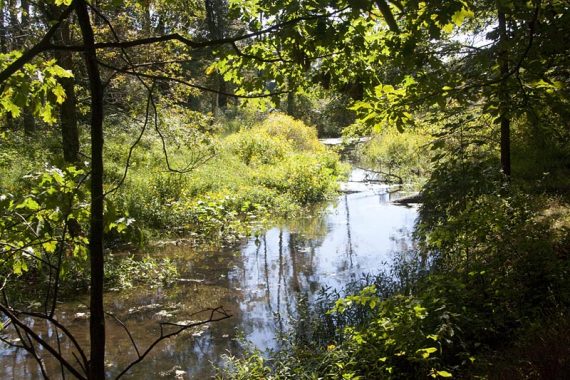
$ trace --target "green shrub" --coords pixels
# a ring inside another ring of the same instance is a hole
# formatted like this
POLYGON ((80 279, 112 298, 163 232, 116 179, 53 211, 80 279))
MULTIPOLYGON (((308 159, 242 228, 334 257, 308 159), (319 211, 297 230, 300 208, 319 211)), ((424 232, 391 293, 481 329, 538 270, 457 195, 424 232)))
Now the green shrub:
POLYGON ((286 193, 296 202, 302 205, 322 201, 336 189, 336 180, 339 173, 335 172, 335 168, 328 167, 323 159, 325 155, 318 155, 298 154, 289 156, 281 163, 273 167, 261 167, 258 172, 257 180, 265 187, 276 190, 280 193, 286 193))
POLYGON ((362 162, 369 167, 390 175, 396 176, 407 182, 418 181, 423 182, 431 170, 431 154, 427 151, 431 138, 427 133, 419 131, 407 131, 401 132, 392 129, 388 129, 377 134, 373 135, 372 139, 362 146, 358 151, 358 155, 362 162))
POLYGON ((317 130, 304 124, 303 122, 281 113, 272 113, 257 127, 261 130, 265 131, 270 135, 286 141, 292 148, 298 151, 308 151, 319 152, 324 150, 323 145, 319 143, 317 135, 317 130))
POLYGON ((259 129, 254 129, 250 130, 244 130, 228 137, 226 141, 231 152, 247 165, 266 164, 271 164, 283 159, 286 151, 291 150, 291 146, 285 141, 269 134, 267 131, 259 129))

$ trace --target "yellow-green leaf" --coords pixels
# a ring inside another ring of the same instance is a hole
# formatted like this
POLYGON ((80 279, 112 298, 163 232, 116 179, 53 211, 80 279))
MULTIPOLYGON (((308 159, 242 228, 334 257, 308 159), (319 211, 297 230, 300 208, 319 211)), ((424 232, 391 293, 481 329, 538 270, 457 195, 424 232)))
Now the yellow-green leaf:
POLYGON ((474 13, 470 10, 465 8, 463 8, 453 14, 452 19, 453 23, 457 26, 459 26, 464 22, 465 18, 470 18, 474 17, 474 13))
POLYGON ((62 86, 58 85, 52 89, 52 93, 56 96, 56 102, 59 104, 63 103, 66 97, 65 91, 64 90, 62 86))
POLYGON ((51 253, 55 252, 57 245, 56 241, 50 241, 42 244, 42 245, 44 249, 47 253, 51 253))

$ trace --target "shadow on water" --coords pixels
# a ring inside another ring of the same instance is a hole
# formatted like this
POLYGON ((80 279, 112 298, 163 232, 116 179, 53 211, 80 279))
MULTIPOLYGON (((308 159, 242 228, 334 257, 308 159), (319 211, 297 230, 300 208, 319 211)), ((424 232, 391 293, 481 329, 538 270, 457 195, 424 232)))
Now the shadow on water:
MULTIPOLYGON (((144 349, 159 333, 158 322, 197 320, 208 316, 192 315, 198 310, 223 305, 234 317, 205 327, 193 329, 165 342, 143 362, 134 368, 125 378, 139 379, 174 378, 176 371, 185 371, 184 379, 207 379, 213 372, 211 363, 220 365, 223 353, 239 354, 241 348, 238 337, 243 337, 262 350, 277 347, 276 336, 287 328, 289 320, 296 316, 299 298, 311 299, 323 286, 338 289, 365 273, 378 272, 393 260, 395 252, 410 248, 412 231, 417 215, 416 206, 401 206, 389 203, 400 196, 385 185, 362 181, 366 173, 356 168, 336 201, 301 217, 270 229, 259 238, 252 238, 239 247, 215 252, 195 250, 184 246, 168 245, 154 253, 177 261, 182 279, 174 286, 167 288, 138 288, 123 292, 106 294, 106 308, 128 326, 139 349, 144 349)), ((116 375, 135 355, 132 344, 121 326, 109 318, 107 322, 108 372, 116 375)), ((0 379, 36 379, 42 377, 34 361, 25 352, 2 346, 0 350, 0 379)), ((58 312, 59 319, 73 331, 85 347, 88 342, 87 299, 62 304, 58 312)), ((35 320, 35 326, 47 339, 54 339, 55 332, 35 320)), ((58 367, 52 362, 49 367, 50 373, 58 373, 58 367)), ((70 342, 62 340, 63 350, 72 348, 70 342)))

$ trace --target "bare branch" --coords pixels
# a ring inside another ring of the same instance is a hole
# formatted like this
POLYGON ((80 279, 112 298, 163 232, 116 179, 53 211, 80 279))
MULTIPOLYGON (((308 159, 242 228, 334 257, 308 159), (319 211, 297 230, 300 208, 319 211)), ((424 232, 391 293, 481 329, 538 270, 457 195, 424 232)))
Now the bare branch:
MULTIPOLYGON (((16 326, 24 331, 29 339, 37 343, 47 351, 67 369, 71 373, 79 379, 86 380, 88 379, 83 375, 60 354, 56 349, 34 332, 34 330, 21 321, 11 310, 4 305, 0 303, 0 312, 4 313, 11 321, 16 326)), ((26 349, 33 355, 34 353, 33 344, 26 349)))
POLYGON ((399 33, 400 31, 393 14, 388 3, 384 0, 376 0, 376 4, 378 7, 384 18, 384 19, 392 32, 399 33))
MULTIPOLYGON (((96 49, 118 48, 122 49, 171 41, 177 41, 193 49, 197 49, 209 47, 215 47, 227 44, 231 44, 239 41, 246 40, 265 35, 297 24, 304 21, 312 21, 320 19, 327 18, 340 14, 349 8, 348 6, 333 12, 298 17, 270 26, 266 28, 241 35, 219 39, 202 41, 194 41, 177 33, 126 41, 100 42, 95 44, 96 49)), ((48 45, 49 49, 56 50, 64 50, 80 52, 85 50, 84 45, 48 45)), ((100 15, 101 13, 92 8, 100 15)))
POLYGON ((171 77, 164 75, 149 74, 130 70, 127 68, 119 68, 101 61, 99 63, 106 68, 130 75, 138 76, 150 79, 174 82, 193 88, 195 88, 203 91, 215 93, 235 98, 248 99, 266 98, 281 95, 288 94, 291 90, 273 92, 261 94, 242 95, 224 92, 216 90, 203 86, 178 78, 171 77))
MULTIPOLYGON (((157 345, 168 338, 173 337, 190 328, 195 327, 209 323, 223 320, 231 317, 231 314, 225 311, 223 307, 219 307, 212 309, 207 309, 200 312, 210 311, 210 315, 208 319, 193 323, 188 324, 166 323, 160 323, 161 332, 159 337, 153 342, 149 346, 137 359, 129 364, 116 378, 116 380, 120 379, 123 376, 135 365, 142 361, 157 345), (172 332, 164 334, 164 326, 171 326, 178 327, 172 332)), ((192 315, 198 314, 196 313, 192 315)))
POLYGON ((28 316, 46 320, 51 323, 68 337, 73 345, 77 350, 83 362, 82 366, 87 366, 88 360, 85 353, 72 333, 62 324, 53 317, 45 314, 32 312, 19 312, 20 314, 28 316))
POLYGON ((112 313, 108 312, 106 314, 112 317, 124 330, 128 336, 134 348, 138 358, 142 357, 141 356, 140 352, 136 343, 132 335, 126 325, 116 316, 112 313))
POLYGON ((105 193, 105 196, 111 194, 119 189, 122 185, 126 179, 129 170, 133 152, 136 147, 140 142, 145 132, 148 125, 149 119, 149 115, 151 100, 151 93, 149 93, 147 101, 145 118, 143 126, 139 134, 131 146, 130 146, 123 174, 117 185, 109 191, 105 193))

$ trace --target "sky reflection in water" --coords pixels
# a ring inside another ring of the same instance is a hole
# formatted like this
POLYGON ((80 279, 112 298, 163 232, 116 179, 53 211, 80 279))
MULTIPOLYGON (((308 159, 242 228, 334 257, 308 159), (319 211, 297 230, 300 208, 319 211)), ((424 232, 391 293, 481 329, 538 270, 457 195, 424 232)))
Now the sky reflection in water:
MULTIPOLYGON (((258 239, 252 238, 236 249, 219 252, 195 252, 186 247, 169 246, 157 254, 171 256, 182 266, 182 276, 192 280, 167 289, 136 289, 130 292, 106 294, 106 307, 126 323, 141 348, 146 347, 158 333, 157 322, 163 320, 182 321, 201 308, 224 305, 233 315, 231 319, 214 324, 206 329, 194 330, 163 343, 157 351, 134 369, 126 378, 141 379, 173 378, 173 369, 187 371, 186 378, 201 379, 209 377, 212 373, 211 361, 219 364, 222 354, 229 352, 239 353, 240 345, 235 338, 241 335, 261 349, 276 348, 275 333, 286 327, 290 318, 295 316, 299 296, 311 297, 323 287, 342 289, 343 285, 365 273, 377 273, 391 261, 394 253, 410 247, 410 237, 417 215, 417 208, 391 204, 386 186, 361 183, 366 173, 355 169, 349 182, 343 186, 349 192, 339 196, 338 200, 322 211, 271 229, 258 239)), ((0 349, 0 378, 27 379, 42 378, 34 361, 25 353, 4 347, 0 349)), ((116 374, 133 356, 132 346, 121 327, 109 319, 107 323, 109 373, 116 374)), ((87 344, 88 321, 77 320, 74 316, 86 300, 62 305, 57 317, 64 323, 70 325, 82 343, 87 344)), ((43 336, 53 335, 53 331, 43 327, 43 336)), ((50 364, 50 372, 57 373, 57 366, 50 364)))

